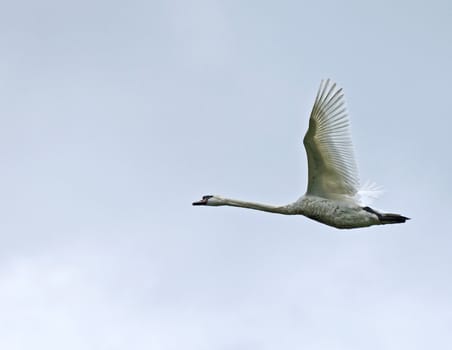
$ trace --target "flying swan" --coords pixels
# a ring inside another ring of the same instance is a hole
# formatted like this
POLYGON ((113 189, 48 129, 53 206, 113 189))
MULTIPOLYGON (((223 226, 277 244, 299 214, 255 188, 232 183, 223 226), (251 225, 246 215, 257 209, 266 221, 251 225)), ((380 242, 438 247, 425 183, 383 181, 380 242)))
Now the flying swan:
POLYGON ((306 194, 293 203, 281 206, 276 206, 250 202, 210 195, 203 196, 201 200, 193 203, 193 205, 220 206, 232 206, 288 215, 302 215, 327 225, 342 229, 347 229, 386 224, 404 223, 408 218, 399 214, 383 213, 364 205, 361 200, 363 196, 368 189, 360 187, 349 127, 349 120, 345 106, 345 101, 343 91, 328 79, 321 82, 310 117, 308 130, 303 141, 306 151, 308 163, 308 184, 306 194))

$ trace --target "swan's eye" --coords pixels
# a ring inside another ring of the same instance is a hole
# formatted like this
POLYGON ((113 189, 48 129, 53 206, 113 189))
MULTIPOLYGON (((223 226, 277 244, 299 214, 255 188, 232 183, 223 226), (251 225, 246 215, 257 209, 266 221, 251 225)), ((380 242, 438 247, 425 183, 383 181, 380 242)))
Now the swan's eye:
POLYGON ((213 197, 212 195, 206 195, 201 198, 204 200, 206 200, 213 197))

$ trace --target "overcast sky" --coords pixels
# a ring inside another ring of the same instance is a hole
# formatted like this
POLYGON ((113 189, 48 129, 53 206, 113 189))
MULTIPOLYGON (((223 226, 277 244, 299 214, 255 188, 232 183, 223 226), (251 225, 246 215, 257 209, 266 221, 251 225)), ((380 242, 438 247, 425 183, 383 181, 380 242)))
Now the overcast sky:
POLYGON ((122 349, 183 350, 340 349, 443 349, 452 343, 452 315, 451 158, 452 3, 448 1, 176 1, 19 1, 0 3, 0 349, 122 349), (241 209, 192 207, 190 203, 209 193, 281 205, 296 200, 306 190, 307 164, 302 141, 320 79, 330 77, 345 89, 361 180, 374 180, 387 191, 373 206, 413 218, 408 223, 342 231, 297 216, 289 217, 241 209))

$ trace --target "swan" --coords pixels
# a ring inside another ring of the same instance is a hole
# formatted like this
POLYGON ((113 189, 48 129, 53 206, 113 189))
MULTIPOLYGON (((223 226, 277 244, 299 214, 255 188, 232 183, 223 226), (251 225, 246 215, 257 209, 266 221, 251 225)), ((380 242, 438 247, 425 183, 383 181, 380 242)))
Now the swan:
POLYGON ((360 187, 350 132, 350 124, 346 108, 342 88, 338 88, 331 80, 327 79, 321 81, 309 121, 309 126, 303 141, 307 155, 308 167, 308 183, 306 193, 296 201, 287 205, 277 206, 226 198, 216 195, 204 195, 201 200, 191 203, 196 206, 231 206, 289 215, 302 215, 319 222, 340 229, 348 229, 388 224, 403 223, 410 218, 397 214, 380 212, 365 205, 362 200, 365 194, 376 195, 378 191, 374 186, 360 187))

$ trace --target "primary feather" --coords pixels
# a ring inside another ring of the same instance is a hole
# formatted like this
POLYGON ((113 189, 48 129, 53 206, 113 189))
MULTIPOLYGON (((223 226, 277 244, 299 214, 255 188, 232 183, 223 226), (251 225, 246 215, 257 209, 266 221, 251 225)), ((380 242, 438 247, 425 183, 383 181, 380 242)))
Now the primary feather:
POLYGON ((354 197, 359 189, 359 181, 350 132, 350 127, 342 89, 336 88, 336 84, 327 80, 322 81, 310 116, 309 127, 304 139, 304 143, 308 160, 308 180, 307 195, 311 195, 335 199, 342 197, 354 197))

